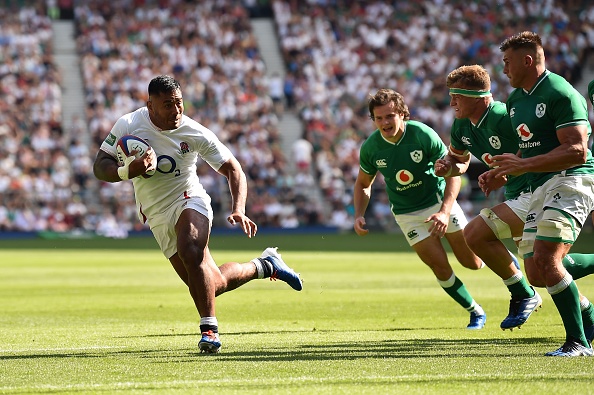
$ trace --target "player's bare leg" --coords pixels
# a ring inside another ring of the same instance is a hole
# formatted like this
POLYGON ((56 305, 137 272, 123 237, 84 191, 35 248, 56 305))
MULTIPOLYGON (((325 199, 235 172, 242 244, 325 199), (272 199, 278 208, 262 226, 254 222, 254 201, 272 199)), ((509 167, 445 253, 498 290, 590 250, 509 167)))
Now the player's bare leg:
MULTIPOLYGON (((489 268, 503 280, 510 278, 520 271, 515 265, 509 251, 506 247, 499 239, 481 216, 475 216, 466 226, 464 230, 464 235, 468 245, 485 263, 489 268)), ((492 208, 491 211, 497 215, 499 221, 508 225, 511 236, 517 237, 521 237, 523 230, 524 223, 506 204, 502 203, 492 208)))
POLYGON ((524 223, 507 204, 502 203, 483 213, 488 217, 477 216, 465 227, 464 232, 466 240, 470 248, 481 257, 487 266, 503 280, 511 295, 510 305, 508 314, 502 321, 500 326, 503 330, 507 329, 520 328, 531 315, 535 311, 542 305, 542 300, 539 294, 531 287, 523 273, 519 270, 505 245, 501 242, 500 238, 518 237, 522 235, 524 223))
POLYGON ((456 277, 448 260, 446 252, 439 238, 430 236, 425 239, 418 242, 412 246, 420 258, 433 272, 438 282, 447 294, 470 313, 470 322, 467 327, 469 329, 482 329, 486 321, 486 315, 481 306, 476 303, 460 279, 456 277))
POLYGON ((444 237, 445 237, 453 252, 457 259, 463 267, 474 270, 477 270, 483 267, 483 262, 468 246, 465 240, 463 231, 462 230, 451 233, 446 233, 444 237))
POLYGON ((207 217, 191 209, 187 209, 182 212, 176 225, 177 243, 178 252, 170 258, 170 262, 180 277, 188 286, 190 292, 200 316, 200 328, 203 336, 198 345, 203 352, 214 353, 220 351, 221 343, 218 336, 218 322, 216 318, 215 297, 223 293, 234 289, 256 278, 277 278, 288 283, 293 289, 301 290, 302 284, 298 274, 286 265, 275 248, 267 248, 261 257, 245 263, 229 262, 217 267, 207 245, 210 233, 210 222, 207 217))

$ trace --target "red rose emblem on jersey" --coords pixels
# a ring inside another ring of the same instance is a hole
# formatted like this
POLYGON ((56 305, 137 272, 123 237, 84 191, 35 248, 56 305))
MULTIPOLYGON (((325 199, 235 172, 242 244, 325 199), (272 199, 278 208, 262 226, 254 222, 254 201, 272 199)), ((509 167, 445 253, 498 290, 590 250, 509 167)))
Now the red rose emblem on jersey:
POLYGON ((412 173, 407 170, 401 170, 396 173, 396 180, 402 185, 407 185, 411 183, 414 179, 412 173))

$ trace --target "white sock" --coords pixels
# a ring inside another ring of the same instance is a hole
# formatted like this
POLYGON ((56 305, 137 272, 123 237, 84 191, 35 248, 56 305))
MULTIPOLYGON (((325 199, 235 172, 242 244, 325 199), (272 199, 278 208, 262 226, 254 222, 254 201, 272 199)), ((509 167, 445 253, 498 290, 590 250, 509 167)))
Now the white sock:
POLYGON ((255 265, 257 272, 258 279, 262 279, 264 276, 264 270, 262 264, 262 262, 257 258, 255 258, 250 261, 255 265))
POLYGON ((508 279, 504 280, 503 281, 506 286, 509 286, 519 282, 523 277, 523 276, 522 272, 518 272, 508 279))
POLYGON ((478 315, 485 315, 483 308, 474 301, 473 302, 471 306, 468 311, 476 313, 478 315))
POLYGON ((584 295, 581 300, 580 298, 580 305, 581 311, 583 311, 587 309, 590 305, 590 302, 584 295))
POLYGON ((448 288, 453 286, 455 282, 456 278, 455 273, 452 273, 451 277, 448 280, 444 281, 437 279, 437 281, 443 289, 444 288, 448 288))
POLYGON ((214 317, 201 317, 200 321, 200 325, 209 325, 218 327, 218 322, 217 318, 213 316, 214 317))
POLYGON ((559 293, 566 289, 571 283, 573 280, 572 276, 567 272, 566 272, 565 276, 562 278, 560 282, 550 287, 546 287, 548 292, 550 295, 554 295, 559 293))

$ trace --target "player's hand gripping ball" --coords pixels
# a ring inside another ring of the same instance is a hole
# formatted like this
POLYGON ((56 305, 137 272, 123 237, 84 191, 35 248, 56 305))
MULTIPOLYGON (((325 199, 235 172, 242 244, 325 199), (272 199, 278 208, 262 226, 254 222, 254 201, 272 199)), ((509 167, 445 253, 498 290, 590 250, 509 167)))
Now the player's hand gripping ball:
MULTIPOLYGON (((150 147, 147 141, 137 136, 131 135, 123 135, 117 143, 116 148, 116 152, 119 165, 122 166, 124 165, 124 160, 131 156, 132 151, 136 151, 135 157, 138 158, 144 155, 150 147)), ((155 174, 156 170, 150 170, 141 176, 145 178, 149 178, 155 174)))

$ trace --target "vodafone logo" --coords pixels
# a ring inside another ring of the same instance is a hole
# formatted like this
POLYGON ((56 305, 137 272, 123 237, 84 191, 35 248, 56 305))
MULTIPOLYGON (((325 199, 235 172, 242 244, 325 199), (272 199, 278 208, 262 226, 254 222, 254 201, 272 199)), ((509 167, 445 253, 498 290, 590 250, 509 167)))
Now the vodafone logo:
POLYGON ((481 158, 484 163, 490 166, 493 162, 492 155, 488 153, 486 153, 482 155, 481 158))
POLYGON ((412 173, 407 170, 401 170, 396 173, 396 180, 402 185, 407 185, 411 183, 414 179, 412 173))
POLYGON ((533 136, 533 135, 526 124, 522 122, 516 129, 517 132, 522 141, 526 141, 530 140, 533 136))

